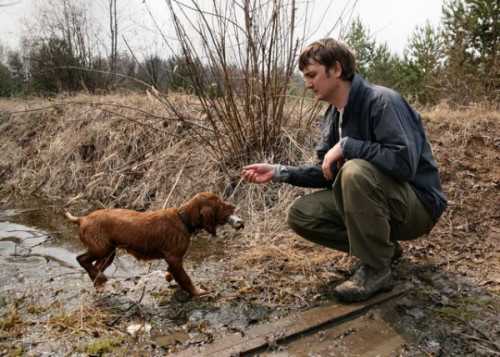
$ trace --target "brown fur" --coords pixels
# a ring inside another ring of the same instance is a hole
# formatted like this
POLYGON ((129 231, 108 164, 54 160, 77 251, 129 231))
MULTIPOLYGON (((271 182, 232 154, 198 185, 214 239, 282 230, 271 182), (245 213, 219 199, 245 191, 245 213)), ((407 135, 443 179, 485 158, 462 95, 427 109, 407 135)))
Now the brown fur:
POLYGON ((106 283, 107 277, 102 273, 113 261, 117 247, 122 247, 129 253, 139 260, 165 259, 168 265, 167 280, 173 279, 184 289, 194 296, 205 295, 206 291, 195 286, 183 268, 182 261, 190 242, 191 233, 179 215, 179 211, 184 212, 192 226, 197 229, 204 229, 212 235, 216 235, 216 226, 225 224, 228 216, 234 213, 235 205, 225 202, 215 194, 209 193, 200 193, 180 206, 152 212, 142 212, 120 209, 106 209, 95 211, 84 217, 75 217, 67 212, 65 217, 79 226, 79 236, 88 251, 76 257, 78 261, 87 272, 96 287, 106 283))

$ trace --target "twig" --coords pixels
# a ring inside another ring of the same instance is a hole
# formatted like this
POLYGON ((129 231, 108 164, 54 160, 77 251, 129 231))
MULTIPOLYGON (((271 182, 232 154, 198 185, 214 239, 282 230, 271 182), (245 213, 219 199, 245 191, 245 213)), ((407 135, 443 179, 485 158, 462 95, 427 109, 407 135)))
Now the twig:
POLYGON ((483 350, 487 353, 488 353, 488 356, 500 356, 500 353, 487 348, 481 345, 477 345, 477 347, 483 350))
POLYGON ((499 346, 493 341, 491 341, 479 338, 479 337, 462 333, 456 332, 453 333, 456 335, 462 336, 479 342, 484 342, 492 345, 498 350, 499 350, 499 346))
POLYGON ((243 181, 242 177, 238 182, 237 184, 232 191, 231 195, 228 197, 228 201, 229 200, 233 197, 240 185, 243 181))
MULTIPOLYGON (((145 318, 141 308, 140 303, 144 297, 146 288, 146 284, 144 284, 141 294, 140 298, 136 301, 129 305, 129 306, 125 311, 125 312, 129 311, 132 307, 137 306, 137 309, 138 307, 141 318, 145 318)), ((111 327, 115 325, 122 317, 124 315, 120 315, 114 320, 110 323, 106 325, 110 327, 111 327)), ((151 270, 152 264, 150 261, 149 265, 148 270, 146 274, 149 274, 151 270)))
POLYGON ((163 205, 162 209, 165 209, 167 205, 167 203, 170 197, 178 183, 183 172, 186 166, 189 159, 189 156, 185 161, 181 169, 178 173, 175 181, 163 205))
POLYGON ((455 315, 449 313, 445 311, 439 310, 432 308, 428 308, 431 310, 445 315, 456 319, 472 329, 482 335, 486 340, 487 341, 492 344, 499 350, 500 350, 500 346, 496 343, 484 332, 480 330, 472 325, 467 321, 455 315))
MULTIPOLYGON (((137 303, 138 307, 143 298, 145 294, 146 287, 146 283, 145 281, 140 298, 136 301, 136 305, 137 303)), ((153 262, 150 262, 149 265, 148 270, 146 274, 146 275, 150 274, 153 262)), ((141 309, 139 308, 141 313, 141 317, 143 317, 141 309)))
POLYGON ((431 357, 435 356, 433 354, 429 353, 422 348, 418 346, 417 347, 418 349, 427 356, 431 357))

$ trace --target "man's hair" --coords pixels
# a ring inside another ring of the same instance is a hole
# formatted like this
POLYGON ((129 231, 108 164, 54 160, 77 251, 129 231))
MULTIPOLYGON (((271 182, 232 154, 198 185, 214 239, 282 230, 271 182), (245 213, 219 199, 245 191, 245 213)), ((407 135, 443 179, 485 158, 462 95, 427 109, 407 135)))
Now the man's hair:
POLYGON ((352 49, 345 43, 329 38, 324 38, 308 45, 301 53, 299 57, 299 68, 301 71, 306 67, 314 62, 324 66, 327 71, 332 68, 337 60, 340 64, 342 69, 341 79, 351 81, 357 71, 356 64, 355 55, 352 49))

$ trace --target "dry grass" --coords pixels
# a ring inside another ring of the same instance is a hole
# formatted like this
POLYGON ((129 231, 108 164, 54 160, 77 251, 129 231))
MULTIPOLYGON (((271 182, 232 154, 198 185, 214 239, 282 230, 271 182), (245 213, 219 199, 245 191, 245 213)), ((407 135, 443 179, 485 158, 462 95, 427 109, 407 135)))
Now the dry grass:
POLYGON ((36 291, 39 287, 26 287, 23 296, 18 298, 10 297, 8 311, 0 322, 0 354, 15 355, 25 355, 25 346, 47 345, 56 344, 60 354, 66 354, 75 349, 82 353, 90 355, 99 355, 106 351, 107 344, 113 342, 115 346, 108 346, 109 348, 121 345, 132 338, 123 333, 129 320, 119 321, 126 314, 127 306, 113 306, 100 302, 101 294, 90 289, 82 291, 71 299, 71 303, 57 299, 51 299, 50 297, 58 294, 48 285, 41 294, 36 291), (104 349, 99 353, 93 353, 98 348, 104 349))
MULTIPOLYGON (((297 240, 298 250, 285 239, 290 233, 283 219, 287 205, 307 190, 276 184, 256 186, 241 181, 240 170, 244 163, 230 157, 224 162, 216 162, 192 132, 204 126, 201 108, 195 98, 179 95, 168 98, 183 111, 183 116, 193 118, 190 122, 176 121, 154 97, 135 94, 100 97, 81 95, 52 101, 0 102, 3 114, 0 123, 0 132, 4 133, 0 151, 10 154, 0 156, 0 194, 26 196, 33 195, 66 200, 67 205, 79 206, 78 202, 86 202, 95 207, 117 207, 141 210, 159 209, 178 204, 200 191, 212 191, 238 204, 240 214, 248 222, 246 232, 248 238, 244 262, 253 264, 256 260, 291 257, 311 251, 309 259, 288 259, 287 268, 294 269, 305 264, 301 269, 308 271, 308 264, 331 258, 331 254, 318 255, 307 242, 297 240)), ((316 135, 306 135, 299 125, 301 118, 296 118, 281 139, 289 163, 314 162, 316 135)), ((208 129, 206 135, 213 135, 208 129)))
MULTIPOLYGON (((342 259, 337 253, 318 249, 301 239, 289 239, 291 234, 283 220, 287 205, 307 190, 279 184, 253 186, 241 181, 239 170, 244 163, 234 158, 227 158, 226 162, 215 162, 208 149, 202 146, 193 131, 203 127, 202 111, 195 98, 179 95, 168 98, 192 120, 187 126, 185 122, 176 120, 153 97, 136 94, 98 97, 82 95, 50 101, 38 100, 23 102, 1 101, 0 130, 2 134, 0 164, 0 191, 2 195, 35 195, 65 199, 70 206, 85 200, 98 207, 118 207, 142 210, 155 209, 176 205, 200 191, 212 191, 236 203, 240 213, 248 223, 245 232, 248 244, 241 264, 253 264, 264 261, 286 260, 285 269, 313 271, 312 267, 331 259, 342 259)), ((480 203, 482 196, 476 194, 481 190, 489 192, 497 189, 500 170, 498 163, 500 114, 477 106, 458 111, 443 105, 423 110, 423 116, 451 205, 431 237, 456 234, 455 216, 468 220, 486 218, 495 220, 495 212, 499 212, 498 202, 480 203), (472 204, 478 208, 475 212, 469 213, 472 204)), ((287 163, 301 163, 314 161, 316 133, 305 134, 297 124, 301 118, 296 118, 285 131, 283 139, 287 163)))
MULTIPOLYGON (((0 171, 2 182, 0 189, 2 193, 37 194, 47 196, 90 200, 106 207, 117 206, 137 209, 156 208, 176 204, 199 191, 213 191, 227 197, 241 194, 240 163, 239 158, 227 157, 225 162, 216 162, 207 147, 202 145, 194 131, 204 130, 203 117, 195 100, 184 95, 168 99, 182 109, 185 117, 191 117, 190 122, 176 120, 153 98, 139 95, 96 97, 80 95, 76 97, 56 101, 17 103, 9 101, 1 103, 3 114, 0 123, 3 139, 0 148, 6 155, 0 158, 0 171)), ((294 136, 282 138, 291 149, 300 145, 294 136)), ((214 134, 206 127, 205 138, 214 134)))

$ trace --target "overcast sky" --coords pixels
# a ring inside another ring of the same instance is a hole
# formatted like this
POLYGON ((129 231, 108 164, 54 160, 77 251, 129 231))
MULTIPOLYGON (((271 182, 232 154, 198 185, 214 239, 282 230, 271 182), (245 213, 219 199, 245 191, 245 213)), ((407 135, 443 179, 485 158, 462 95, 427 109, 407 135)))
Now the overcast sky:
MULTIPOLYGON (((390 50, 401 54, 416 26, 423 26, 427 19, 432 25, 436 26, 440 23, 441 11, 443 0, 357 0, 355 15, 359 15, 362 22, 376 38, 378 44, 386 42, 390 50)), ((32 9, 36 0, 1 0, 0 4, 13 3, 15 5, 0 7, 0 44, 15 49, 18 45, 22 30, 21 19, 33 16, 32 9)), ((126 9, 122 10, 120 17, 137 25, 147 20, 149 16, 146 12, 146 6, 152 8, 155 16, 160 16, 165 5, 165 0, 122 0, 121 4, 126 4, 126 9)), ((311 20, 311 23, 323 18, 324 25, 313 35, 311 39, 322 38, 331 27, 328 19, 337 19, 347 0, 316 0, 314 16, 319 16, 317 20, 311 20), (322 17, 327 10, 327 16, 322 17)), ((136 35, 136 31, 140 31, 141 26, 129 26, 126 37, 132 37, 136 35)), ((103 4, 108 2, 103 0, 97 0, 103 4)), ((331 35, 335 37, 335 32, 331 35)))

